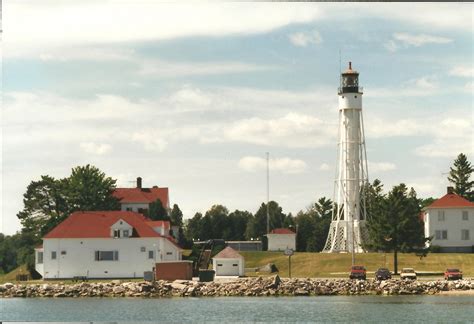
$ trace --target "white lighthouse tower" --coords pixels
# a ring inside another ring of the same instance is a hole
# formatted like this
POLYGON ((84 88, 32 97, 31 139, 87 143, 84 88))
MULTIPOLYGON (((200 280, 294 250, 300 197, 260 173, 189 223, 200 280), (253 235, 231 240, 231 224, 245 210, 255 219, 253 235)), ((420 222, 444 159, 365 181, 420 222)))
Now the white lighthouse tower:
POLYGON ((365 235, 365 223, 366 215, 364 186, 368 181, 368 174, 362 111, 362 98, 363 90, 358 81, 359 73, 352 69, 350 61, 348 69, 341 74, 341 84, 338 92, 339 98, 339 129, 338 152, 338 162, 336 168, 336 177, 334 187, 334 200, 335 204, 333 208, 332 219, 326 243, 323 252, 344 252, 355 253, 364 252, 361 244, 365 235))

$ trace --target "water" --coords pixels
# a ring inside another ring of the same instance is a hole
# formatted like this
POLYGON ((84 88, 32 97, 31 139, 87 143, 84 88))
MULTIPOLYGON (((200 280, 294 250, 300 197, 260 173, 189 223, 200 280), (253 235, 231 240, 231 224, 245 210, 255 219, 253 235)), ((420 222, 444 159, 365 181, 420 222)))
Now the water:
POLYGON ((318 297, 262 297, 176 298, 148 299, 130 298, 63 298, 56 299, 42 298, 22 299, 18 298, 8 299, 0 299, 0 321, 61 321, 82 322, 86 321, 131 322, 157 322, 174 323, 197 322, 215 323, 236 322, 356 322, 364 323, 397 322, 474 323, 474 296, 320 296, 318 297))

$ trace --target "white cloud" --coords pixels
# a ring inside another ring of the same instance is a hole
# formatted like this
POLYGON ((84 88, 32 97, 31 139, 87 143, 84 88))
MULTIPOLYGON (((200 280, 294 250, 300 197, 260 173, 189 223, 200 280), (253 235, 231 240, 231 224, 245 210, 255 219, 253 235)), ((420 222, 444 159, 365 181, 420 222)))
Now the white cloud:
POLYGON ((474 68, 471 64, 471 66, 457 66, 453 67, 450 71, 449 74, 453 76, 464 77, 472 78, 474 74, 474 68))
POLYGON ((209 75, 224 74, 243 73, 279 69, 276 67, 244 63, 240 62, 211 62, 207 63, 191 62, 177 62, 157 60, 143 62, 138 75, 162 78, 178 77, 198 75, 209 75))
MULTIPOLYGON (((269 161, 269 169, 272 171, 276 171, 289 174, 295 174, 304 172, 307 167, 307 163, 301 160, 284 157, 285 158, 271 158, 269 161)), ((261 170, 265 170, 267 166, 267 162, 264 158, 252 156, 247 156, 240 159, 238 163, 238 167, 246 171, 251 172, 256 172, 261 170)))
POLYGON ((257 117, 240 120, 229 126, 224 128, 224 135, 227 140, 263 145, 291 147, 295 148, 314 147, 320 147, 332 144, 334 140, 337 130, 333 125, 327 124, 321 120, 312 116, 293 113, 289 113, 283 117, 272 119, 265 119, 257 117))
POLYGON ((391 52, 395 52, 399 47, 395 41, 391 40, 390 40, 384 44, 384 46, 387 50, 391 52))
POLYGON ((368 168, 369 172, 373 172, 377 173, 391 171, 398 169, 394 163, 386 162, 376 162, 368 161, 368 168))
POLYGON ((424 34, 415 34, 417 35, 406 33, 394 33, 393 38, 403 44, 418 47, 427 44, 443 44, 450 43, 454 40, 444 37, 436 36, 424 34))
POLYGON ((108 153, 112 150, 112 146, 109 144, 104 143, 86 142, 82 142, 84 143, 80 143, 80 147, 85 153, 97 155, 104 155, 108 153))
POLYGON ((327 171, 332 169, 331 168, 330 165, 326 163, 322 163, 319 168, 319 170, 323 171, 327 171))
POLYGON ((8 56, 23 55, 33 52, 40 53, 46 44, 49 48, 91 44, 111 44, 121 42, 129 42, 159 40, 193 36, 222 36, 232 34, 250 34, 267 32, 294 23, 306 23, 319 18, 319 6, 305 5, 295 5, 282 3, 269 5, 264 3, 241 4, 235 3, 202 3, 198 5, 190 3, 117 2, 53 3, 17 3, 9 2, 4 4, 3 26, 5 31, 3 36, 8 48, 6 52, 8 56))
POLYGON ((311 44, 317 45, 320 44, 323 40, 319 32, 315 30, 311 32, 300 32, 291 34, 288 36, 290 41, 293 45, 301 47, 305 47, 311 44))
POLYGON ((469 82, 465 84, 464 89, 468 92, 472 94, 473 92, 474 94, 474 82, 469 82))

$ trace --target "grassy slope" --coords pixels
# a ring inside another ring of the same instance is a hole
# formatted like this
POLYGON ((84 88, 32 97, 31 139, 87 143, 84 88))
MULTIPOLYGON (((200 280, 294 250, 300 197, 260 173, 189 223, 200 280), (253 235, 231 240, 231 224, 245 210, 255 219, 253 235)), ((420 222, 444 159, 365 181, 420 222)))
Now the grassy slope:
POLYGON ((26 268, 26 265, 22 265, 20 266, 8 273, 3 275, 0 275, 0 283, 10 282, 14 282, 16 280, 16 276, 19 274, 25 274, 29 273, 26 268))
MULTIPOLYGON (((351 254, 302 253, 296 253, 291 257, 292 265, 292 277, 324 277, 339 276, 330 273, 348 272, 351 262, 351 254)), ((438 254, 430 254, 426 257, 421 259, 413 254, 399 254, 398 261, 398 265, 399 269, 406 267, 412 267, 417 271, 424 271, 443 272, 449 267, 460 267, 466 277, 474 277, 474 254, 436 253, 438 254)), ((280 275, 284 276, 288 276, 288 257, 284 256, 282 252, 240 252, 245 258, 245 267, 250 268, 262 266, 268 263, 274 263, 280 271, 280 275)), ((373 272, 379 267, 384 266, 384 253, 366 253, 356 255, 356 264, 360 264, 365 266, 369 272, 373 272)), ((393 254, 387 254, 387 266, 393 271, 393 254)), ((247 273, 249 276, 253 273, 247 273)))

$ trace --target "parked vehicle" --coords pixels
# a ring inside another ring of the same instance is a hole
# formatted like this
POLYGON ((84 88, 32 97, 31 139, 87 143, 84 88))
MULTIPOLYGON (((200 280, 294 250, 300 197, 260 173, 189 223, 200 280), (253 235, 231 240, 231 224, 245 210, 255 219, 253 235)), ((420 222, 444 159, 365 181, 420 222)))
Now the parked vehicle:
POLYGON ((391 272, 386 268, 379 268, 375 273, 375 278, 378 280, 384 280, 391 279, 391 272))
POLYGON ((359 279, 366 280, 366 270, 364 266, 359 265, 355 265, 351 267, 350 274, 350 279, 359 279))
POLYGON ((444 276, 445 280, 455 280, 462 279, 462 273, 459 269, 455 268, 450 268, 445 271, 444 276))
POLYGON ((417 278, 417 276, 415 270, 412 268, 403 268, 400 274, 400 278, 403 279, 416 280, 417 278))

